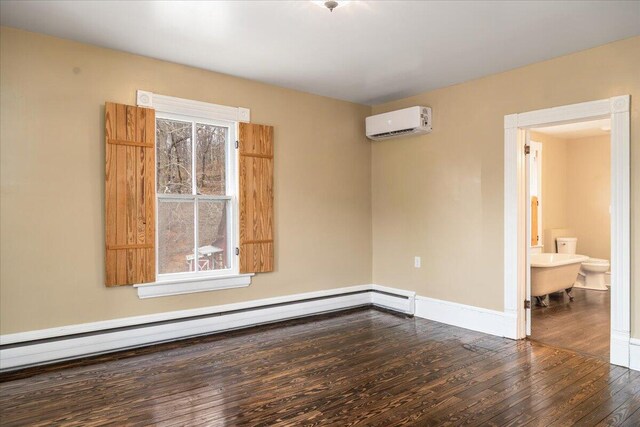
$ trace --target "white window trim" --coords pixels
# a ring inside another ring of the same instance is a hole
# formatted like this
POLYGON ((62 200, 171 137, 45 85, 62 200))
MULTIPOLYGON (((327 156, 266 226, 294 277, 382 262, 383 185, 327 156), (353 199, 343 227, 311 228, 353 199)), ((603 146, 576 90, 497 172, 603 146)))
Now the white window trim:
POLYGON ((219 120, 237 122, 250 122, 250 110, 246 108, 225 106, 221 105, 186 99, 155 94, 148 91, 137 90, 137 106, 151 108, 155 109, 156 111, 187 116, 196 117, 212 120, 219 120))
MULTIPOLYGON (((226 225, 230 238, 228 248, 232 252, 228 253, 230 264, 229 268, 221 270, 214 270, 156 274, 156 283, 179 282, 186 279, 197 279, 235 276, 239 274, 238 258, 233 252, 234 248, 238 247, 239 231, 238 221, 239 217, 238 212, 238 162, 236 150, 234 145, 237 133, 237 124, 233 122, 188 116, 157 111, 156 118, 188 122, 210 125, 228 128, 228 134, 226 144, 226 194, 222 196, 198 196, 194 194, 156 194, 156 200, 196 200, 200 199, 227 200, 230 204, 228 208, 228 218, 232 218, 231 223, 226 225)), ((159 243, 158 238, 160 233, 156 232, 156 261, 158 258, 159 243)), ((156 230, 158 230, 158 211, 156 206, 156 230)), ((198 229, 194 226, 195 238, 198 239, 198 229)), ((193 140, 194 146, 191 154, 195 156, 195 140, 193 140)), ((195 172, 195 163, 192 158, 192 166, 195 172)), ((192 181, 193 189, 195 193, 195 181, 192 181)), ((194 241, 194 249, 198 244, 194 241)), ((191 131, 195 132, 195 126, 191 131)))
MULTIPOLYGON (((229 195, 236 209, 232 209, 234 219, 230 246, 232 261, 232 268, 220 271, 215 271, 198 274, 172 274, 159 277, 156 270, 156 282, 133 285, 137 290, 139 298, 147 298, 250 286, 252 274, 239 274, 239 259, 232 249, 239 246, 239 203, 238 199, 239 179, 239 157, 233 147, 238 131, 238 121, 249 121, 250 113, 249 109, 224 106, 154 94, 150 92, 137 90, 137 102, 138 106, 156 109, 157 117, 184 119, 197 119, 209 124, 216 124, 229 127, 230 133, 228 149, 229 153, 227 166, 233 179, 232 188, 229 195)), ((157 243, 158 229, 156 211, 156 266, 158 245, 157 243)))
POLYGON ((237 274, 206 278, 208 277, 193 277, 184 279, 134 285, 137 290, 138 296, 141 299, 201 292, 244 287, 251 285, 251 278, 255 274, 237 274))

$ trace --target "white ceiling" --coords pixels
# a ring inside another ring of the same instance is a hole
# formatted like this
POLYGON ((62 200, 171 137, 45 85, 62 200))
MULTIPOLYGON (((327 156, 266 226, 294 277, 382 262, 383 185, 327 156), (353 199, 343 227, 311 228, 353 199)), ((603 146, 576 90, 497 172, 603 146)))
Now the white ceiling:
POLYGON ((161 1, 0 1, 0 24, 53 35, 256 80, 285 87, 366 104, 374 104, 477 78, 640 34, 640 1, 606 1, 352 1, 339 6, 333 13, 311 1, 219 1, 213 2, 161 1))
POLYGON ((611 120, 607 118, 608 119, 595 120, 583 122, 576 122, 559 125, 532 129, 536 132, 545 134, 561 138, 569 139, 608 135, 610 134, 611 124, 610 125, 611 120))

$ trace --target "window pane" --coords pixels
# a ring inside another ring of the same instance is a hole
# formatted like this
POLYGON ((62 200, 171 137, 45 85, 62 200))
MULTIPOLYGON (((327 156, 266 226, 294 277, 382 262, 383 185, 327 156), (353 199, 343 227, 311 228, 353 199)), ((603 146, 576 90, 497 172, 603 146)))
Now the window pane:
POLYGON ((193 271, 196 265, 194 261, 194 200, 178 201, 173 200, 169 201, 160 199, 158 203, 158 268, 159 274, 193 271))
POLYGON ((230 268, 228 259, 227 213, 227 201, 224 200, 220 201, 198 200, 198 250, 200 258, 199 265, 200 270, 209 270, 230 268))
POLYGON ((157 168, 157 192, 164 194, 192 194, 192 123, 165 119, 157 119, 156 124, 157 168))
POLYGON ((226 151, 226 144, 228 129, 225 127, 201 124, 196 124, 196 181, 198 194, 211 195, 226 195, 225 181, 226 151))

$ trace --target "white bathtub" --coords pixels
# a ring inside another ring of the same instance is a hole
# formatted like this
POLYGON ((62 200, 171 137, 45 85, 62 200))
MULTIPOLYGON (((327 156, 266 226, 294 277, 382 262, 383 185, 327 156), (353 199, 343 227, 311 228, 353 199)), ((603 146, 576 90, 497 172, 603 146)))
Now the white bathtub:
POLYGON ((546 253, 539 254, 531 254, 530 258, 531 264, 531 293, 532 297, 537 297, 564 290, 569 294, 575 282, 582 263, 590 257, 584 255, 570 254, 546 253))

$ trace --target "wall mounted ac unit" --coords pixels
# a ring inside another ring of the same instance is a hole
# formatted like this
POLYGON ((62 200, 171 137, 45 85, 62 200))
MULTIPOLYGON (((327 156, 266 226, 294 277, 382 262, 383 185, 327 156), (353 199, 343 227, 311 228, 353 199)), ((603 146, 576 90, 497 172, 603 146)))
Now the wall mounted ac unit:
POLYGON ((397 137, 429 133, 432 129, 432 120, 431 107, 416 106, 372 116, 366 118, 366 136, 372 140, 384 140, 397 137))

